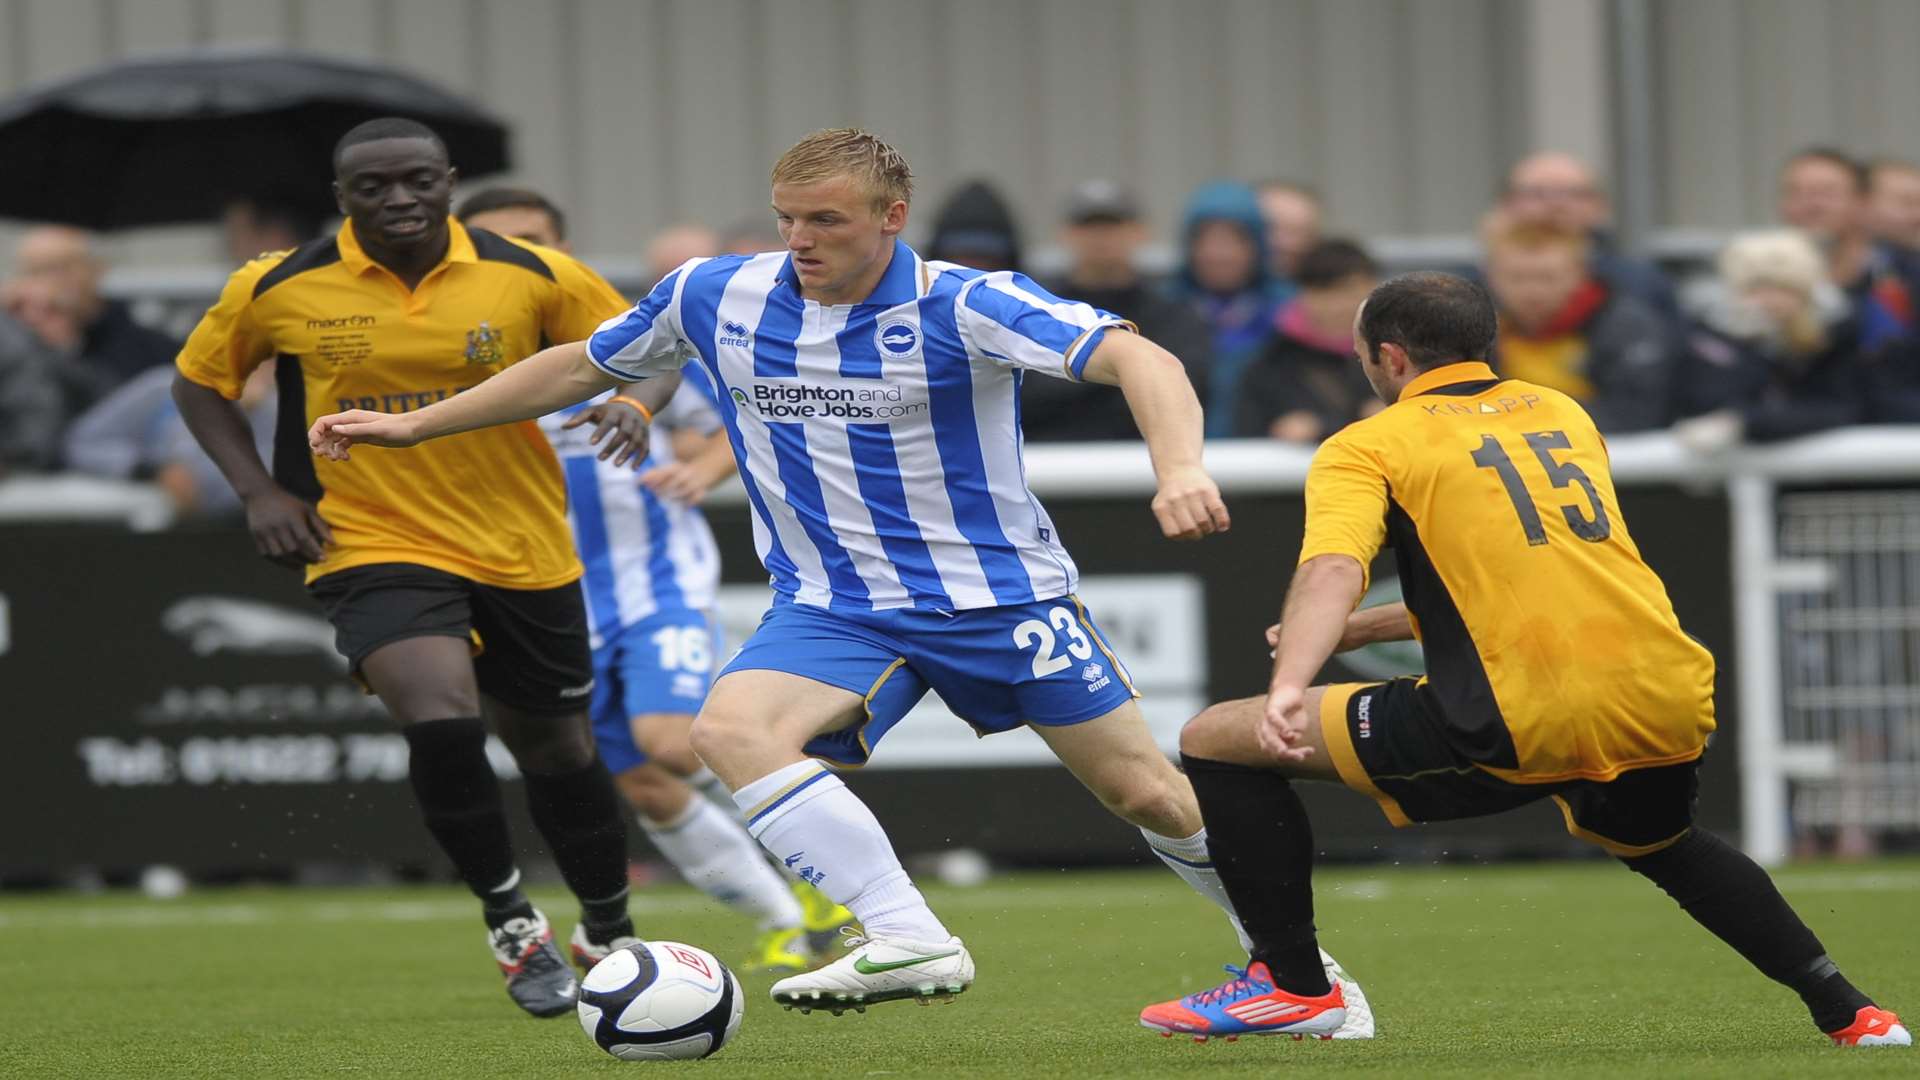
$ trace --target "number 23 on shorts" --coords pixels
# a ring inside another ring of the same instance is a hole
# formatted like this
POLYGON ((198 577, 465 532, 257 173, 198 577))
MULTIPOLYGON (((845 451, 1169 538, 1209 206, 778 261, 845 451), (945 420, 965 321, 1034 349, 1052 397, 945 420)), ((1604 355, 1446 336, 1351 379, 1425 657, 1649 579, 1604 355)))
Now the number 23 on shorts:
POLYGON ((1016 646, 1023 651, 1033 649, 1032 672, 1036 678, 1044 678, 1068 668, 1076 661, 1090 661, 1095 649, 1079 624, 1074 611, 1064 606, 1054 606, 1047 610, 1045 619, 1028 619, 1013 627, 1012 638, 1016 646), (1059 635, 1064 635, 1064 653, 1055 654, 1061 645, 1059 635))

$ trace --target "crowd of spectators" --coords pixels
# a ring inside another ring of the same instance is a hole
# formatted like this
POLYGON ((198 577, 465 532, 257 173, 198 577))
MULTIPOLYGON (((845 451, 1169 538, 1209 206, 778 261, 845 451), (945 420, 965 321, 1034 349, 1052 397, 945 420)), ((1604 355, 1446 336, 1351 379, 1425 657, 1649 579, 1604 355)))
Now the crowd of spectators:
MULTIPOLYGON (((1610 230, 1610 201, 1591 167, 1567 153, 1539 152, 1515 163, 1479 224, 1480 260, 1473 266, 1446 267, 1482 280, 1500 309, 1501 332, 1492 363, 1500 373, 1559 389, 1584 403, 1603 432, 1670 430, 1703 453, 1858 423, 1920 423, 1920 167, 1901 161, 1862 162, 1820 146, 1789 157, 1778 174, 1777 226, 1734 234, 1708 271, 1677 281, 1658 264, 1623 250, 1610 230)), ((1069 269, 1046 285, 1133 319, 1183 361, 1208 410, 1208 434, 1313 444, 1380 407, 1352 362, 1351 325, 1359 304, 1384 271, 1356 239, 1328 234, 1319 197, 1303 185, 1273 179, 1258 184, 1213 181, 1194 191, 1174 242, 1175 268, 1161 283, 1145 280, 1130 256, 1151 239, 1124 188, 1107 180, 1085 183, 1069 200, 1060 234, 1069 269)), ((1029 439, 1131 438, 1123 411, 1096 388, 1056 387, 1027 380, 1029 439)), ((1017 242, 961 259, 974 266, 1020 269, 1017 242)), ((970 204, 998 203, 977 185, 963 195, 970 204)))
MULTIPOLYGON (((1453 269, 1483 280, 1501 312, 1494 366, 1503 374, 1553 387, 1582 400, 1604 432, 1670 429, 1707 453, 1857 423, 1920 422, 1920 166, 1897 160, 1867 162, 1818 146, 1792 155, 1779 170, 1775 226, 1733 235, 1708 271, 1677 282, 1657 264, 1622 250, 1610 230, 1610 202, 1591 166, 1566 153, 1537 153, 1514 163, 1479 224, 1479 263, 1453 269)), ((1207 411, 1208 437, 1265 438, 1310 445, 1380 407, 1352 359, 1350 328, 1359 304, 1386 271, 1359 240, 1329 233, 1322 201, 1311 188, 1284 180, 1208 182, 1193 192, 1172 241, 1173 269, 1162 278, 1143 272, 1141 252, 1156 239, 1133 193, 1121 182, 1096 178, 1069 192, 1053 239, 1065 262, 1042 286, 1127 317, 1181 360, 1207 411)), ((183 513, 231 511, 229 490, 186 433, 167 392, 177 342, 135 320, 126 304, 101 294, 102 262, 88 233, 43 225, 24 232, 0 289, 0 473, 57 470, 157 482, 183 513)), ((989 182, 967 182, 929 215, 923 254, 983 269, 1029 269, 1015 212, 989 182)), ((1106 388, 1029 378, 1022 389, 1025 432, 1034 442, 1137 439, 1124 399, 1106 388)), ((718 230, 691 223, 661 230, 643 251, 646 272, 656 280, 688 257, 779 248, 771 221, 757 214, 718 230)), ((232 258, 291 246, 323 227, 260 205, 236 205, 224 225, 232 258)), ((268 364, 243 397, 264 447, 275 418, 274 369, 268 364)))

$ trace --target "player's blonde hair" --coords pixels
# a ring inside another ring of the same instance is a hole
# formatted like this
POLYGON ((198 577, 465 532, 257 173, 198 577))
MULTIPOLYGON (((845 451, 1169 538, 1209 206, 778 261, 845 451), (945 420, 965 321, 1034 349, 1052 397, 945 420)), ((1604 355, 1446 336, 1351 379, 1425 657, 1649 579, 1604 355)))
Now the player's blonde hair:
POLYGON ((834 128, 813 132, 786 151, 772 168, 771 181, 775 184, 809 184, 849 174, 863 183, 871 194, 875 210, 883 210, 896 201, 910 202, 913 188, 913 174, 903 155, 889 144, 870 132, 853 128, 834 128))

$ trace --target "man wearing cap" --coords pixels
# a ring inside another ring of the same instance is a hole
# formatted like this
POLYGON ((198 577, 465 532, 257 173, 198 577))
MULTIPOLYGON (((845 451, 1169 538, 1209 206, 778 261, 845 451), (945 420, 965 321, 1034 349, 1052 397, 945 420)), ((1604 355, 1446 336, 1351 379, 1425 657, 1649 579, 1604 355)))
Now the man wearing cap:
MULTIPOLYGON (((1210 348, 1208 328, 1189 308, 1171 299, 1135 267, 1134 257, 1147 239, 1146 227, 1131 194, 1111 180, 1097 179, 1083 182, 1070 195, 1058 239, 1071 260, 1062 278, 1047 285, 1061 295, 1071 295, 1135 322, 1143 333, 1181 359, 1198 395, 1205 400, 1210 348)), ((1055 380, 1026 379, 1022 389, 1023 428, 1029 441, 1136 440, 1140 435, 1124 402, 1109 401, 1116 395, 1095 393, 1086 385, 1055 380)))

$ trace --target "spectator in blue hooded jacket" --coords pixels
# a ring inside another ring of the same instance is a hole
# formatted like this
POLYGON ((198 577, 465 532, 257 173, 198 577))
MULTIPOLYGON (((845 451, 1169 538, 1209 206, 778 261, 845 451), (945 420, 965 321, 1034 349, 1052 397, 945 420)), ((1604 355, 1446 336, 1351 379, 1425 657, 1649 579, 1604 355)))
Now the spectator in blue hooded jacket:
POLYGON ((1210 393, 1206 405, 1206 433, 1210 438, 1232 435, 1235 394, 1244 368, 1274 334, 1274 315, 1291 290, 1272 273, 1266 248, 1264 220, 1253 188, 1237 182, 1217 181, 1199 187, 1189 201, 1183 233, 1182 260, 1173 287, 1211 327, 1213 345, 1210 393))

